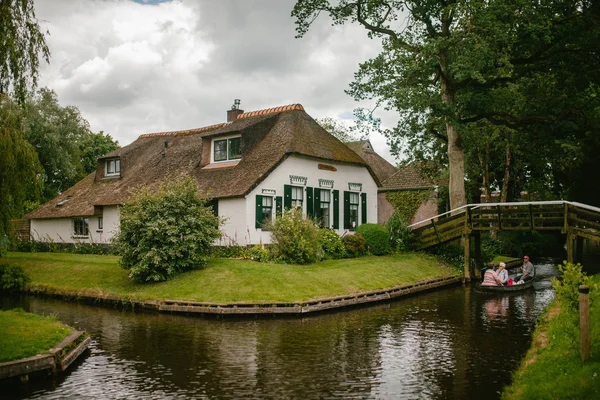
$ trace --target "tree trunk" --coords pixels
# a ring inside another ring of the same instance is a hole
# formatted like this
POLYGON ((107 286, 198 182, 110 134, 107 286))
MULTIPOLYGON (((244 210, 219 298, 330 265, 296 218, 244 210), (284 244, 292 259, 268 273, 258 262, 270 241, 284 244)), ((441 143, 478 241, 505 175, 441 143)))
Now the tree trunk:
MULTIPOLYGON (((452 122, 446 119, 447 144, 447 148, 449 164, 449 186, 450 208, 453 210, 466 204, 466 197, 464 181, 464 163, 465 159, 464 150, 460 136, 456 127, 452 122)), ((442 101, 448 105, 454 106, 456 101, 454 91, 446 76, 442 73, 441 82, 441 91, 442 101)))
POLYGON ((506 144, 506 156, 504 176, 501 192, 501 202, 508 202, 508 190, 510 182, 511 155, 510 144, 506 144))

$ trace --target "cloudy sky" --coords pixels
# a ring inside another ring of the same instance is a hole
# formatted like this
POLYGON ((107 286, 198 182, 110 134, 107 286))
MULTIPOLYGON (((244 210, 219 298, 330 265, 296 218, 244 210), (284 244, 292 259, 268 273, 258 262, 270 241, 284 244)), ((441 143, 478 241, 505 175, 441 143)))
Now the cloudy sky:
MULTIPOLYGON (((295 20, 290 16, 295 0, 194 0, 187 1, 127 0, 35 0, 36 14, 50 34, 47 39, 52 55, 50 64, 42 66, 40 84, 56 91, 61 104, 77 106, 96 132, 101 130, 112 135, 122 145, 127 145, 143 133, 194 128, 226 121, 226 111, 237 97, 241 100, 241 108, 250 111, 300 102, 313 118, 332 117, 351 123, 354 108, 372 104, 356 102, 344 93, 360 63, 381 51, 379 41, 367 39, 365 31, 357 26, 332 26, 326 16, 321 16, 303 39, 295 39, 295 20)), ((385 138, 374 132, 369 138, 378 152, 393 163, 385 138)), ((383 125, 395 125, 394 114, 381 114, 383 125)))

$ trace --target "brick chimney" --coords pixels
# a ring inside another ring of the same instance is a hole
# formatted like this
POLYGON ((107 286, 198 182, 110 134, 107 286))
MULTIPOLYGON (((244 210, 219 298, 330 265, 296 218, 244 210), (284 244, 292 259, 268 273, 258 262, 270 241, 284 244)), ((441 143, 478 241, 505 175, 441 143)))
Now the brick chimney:
POLYGON ((237 119, 238 116, 244 112, 244 111, 239 108, 240 106, 240 99, 236 99, 235 98, 234 103, 231 107, 231 109, 227 111, 227 122, 231 122, 237 119))

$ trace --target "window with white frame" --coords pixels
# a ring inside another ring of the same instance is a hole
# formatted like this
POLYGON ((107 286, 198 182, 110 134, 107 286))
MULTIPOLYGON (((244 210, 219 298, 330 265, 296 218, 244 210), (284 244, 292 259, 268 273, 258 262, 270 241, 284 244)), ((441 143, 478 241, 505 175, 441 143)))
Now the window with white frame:
POLYGON ((84 217, 77 217, 73 219, 73 228, 74 236, 84 237, 88 237, 89 235, 89 222, 88 218, 84 217))
POLYGON ((359 193, 356 193, 352 192, 350 193, 349 194, 349 213, 350 211, 349 220, 350 226, 353 231, 358 225, 358 220, 359 198, 359 193))
POLYGON ((301 187, 292 186, 291 189, 291 204, 292 208, 302 208, 303 202, 303 197, 304 189, 305 188, 301 187))
POLYGON ((219 162, 232 160, 236 160, 241 158, 241 137, 232 137, 234 138, 218 139, 213 140, 213 162, 219 162))
POLYGON ((103 218, 102 216, 98 216, 98 226, 97 230, 100 231, 104 230, 103 229, 103 218))
POLYGON ((263 196, 262 199, 262 219, 263 223, 266 223, 272 221, 273 211, 273 197, 267 196, 263 196))
POLYGON ((329 228, 330 224, 330 203, 331 199, 330 197, 331 193, 330 190, 324 189, 320 189, 319 203, 318 208, 319 206, 319 222, 322 227, 329 228))
POLYGON ((110 159, 106 160, 106 171, 105 176, 119 176, 120 174, 120 159, 116 158, 117 159, 110 159))

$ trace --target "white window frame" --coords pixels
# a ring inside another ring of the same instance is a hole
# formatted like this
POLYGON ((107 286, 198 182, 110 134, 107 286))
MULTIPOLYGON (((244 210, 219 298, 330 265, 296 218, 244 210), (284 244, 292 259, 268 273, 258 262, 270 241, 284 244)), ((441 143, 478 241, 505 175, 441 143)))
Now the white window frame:
POLYGON ((76 217, 72 219, 73 223, 73 237, 76 238, 88 238, 90 234, 89 231, 89 218, 85 217, 76 217), (83 223, 82 227, 84 228, 85 233, 77 232, 77 228, 78 222, 83 223))
POLYGON ((115 177, 120 176, 120 158, 110 158, 112 159, 107 159, 105 163, 105 176, 108 177, 115 177), (113 172, 109 172, 110 166, 111 164, 113 167, 113 172))
POLYGON ((349 199, 349 210, 350 216, 349 214, 348 220, 350 224, 350 230, 354 231, 359 226, 360 222, 360 213, 361 203, 360 193, 354 192, 350 192, 349 199), (352 211, 356 211, 356 221, 352 221, 351 217, 352 215, 352 211), (356 195, 357 202, 355 203, 352 202, 352 198, 355 197, 356 195), (353 208, 356 207, 356 209, 353 208))
POLYGON ((327 224, 322 226, 325 228, 330 228, 332 225, 332 191, 329 189, 323 189, 315 188, 315 190, 320 190, 319 197, 319 201, 318 208, 319 206, 320 219, 319 223, 321 224, 323 222, 322 218, 324 209, 327 209, 327 224), (324 193, 327 193, 328 201, 322 201, 322 197, 324 193), (321 208, 322 204, 327 204, 327 208, 321 208))
POLYGON ((305 189, 304 187, 298 186, 291 186, 291 207, 294 208, 298 208, 303 210, 304 208, 305 198, 304 200, 305 195, 304 193, 305 189), (294 198, 294 193, 296 192, 301 194, 300 198, 294 198), (299 200, 300 204, 298 205, 297 203, 299 200))
POLYGON ((240 139, 240 147, 241 145, 241 135, 233 135, 231 136, 217 137, 212 139, 211 144, 211 163, 221 163, 238 161, 242 158, 241 154, 236 158, 230 158, 230 140, 238 138, 240 139), (227 144, 226 149, 226 158, 223 160, 215 160, 215 142, 223 141, 225 140, 227 144))

